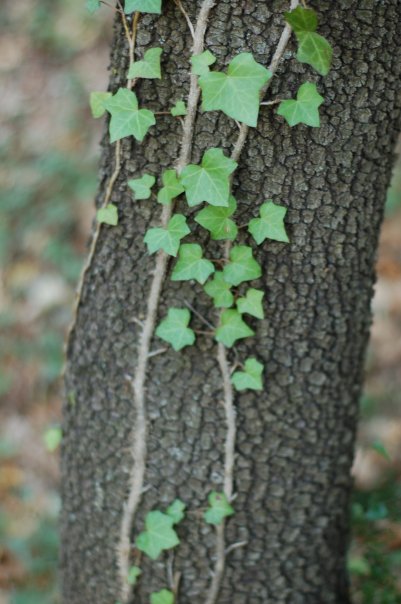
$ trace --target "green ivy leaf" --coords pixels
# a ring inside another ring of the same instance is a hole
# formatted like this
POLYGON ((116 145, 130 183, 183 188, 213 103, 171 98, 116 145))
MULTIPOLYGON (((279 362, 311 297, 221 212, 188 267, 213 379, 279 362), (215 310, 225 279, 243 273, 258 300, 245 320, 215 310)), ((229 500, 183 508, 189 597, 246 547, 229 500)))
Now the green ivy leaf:
POLYGON ((131 66, 128 73, 128 78, 132 79, 136 78, 151 79, 161 79, 161 68, 160 63, 161 55, 163 51, 159 46, 155 48, 152 48, 146 51, 142 60, 134 62, 131 66))
POLYGON ((182 171, 181 182, 184 186, 188 203, 190 208, 204 201, 216 206, 229 207, 230 183, 230 176, 237 166, 236 162, 225 156, 222 150, 217 148, 211 148, 204 154, 201 165, 189 165, 182 171))
POLYGON ((146 109, 139 109, 137 98, 134 92, 125 88, 120 88, 117 93, 105 102, 105 107, 111 115, 110 128, 110 142, 114 142, 127 136, 133 135, 138 141, 142 141, 147 133, 149 128, 156 123, 153 112, 146 109))
POLYGON ((290 12, 286 12, 284 13, 287 23, 291 26, 295 33, 302 32, 313 32, 317 30, 318 24, 318 19, 316 11, 312 9, 306 9, 300 6, 290 12))
POLYGON ((311 65, 320 75, 327 75, 330 69, 333 54, 333 50, 329 42, 323 37, 316 32, 318 21, 316 12, 310 9, 306 9, 298 6, 295 10, 285 14, 286 21, 290 24, 294 31, 298 41, 298 46, 297 61, 311 65))
POLYGON ((90 97, 90 105, 92 116, 96 119, 101 117, 105 114, 106 110, 104 103, 113 95, 109 92, 99 92, 91 92, 90 97))
POLYGON ((271 72, 256 62, 251 53, 241 53, 232 60, 227 70, 227 74, 218 72, 208 72, 200 77, 199 84, 202 90, 202 106, 205 111, 220 110, 230 117, 251 126, 256 127, 259 113, 261 89, 272 76, 271 72))
POLYGON ((186 346, 193 345, 195 341, 195 335, 192 329, 188 328, 191 316, 188 309, 169 308, 167 318, 162 321, 155 332, 158 337, 171 344, 175 351, 179 351, 186 346))
POLYGON ((101 4, 100 5, 100 0, 86 0, 86 9, 89 13, 93 14, 94 13, 100 8, 101 4))
POLYGON ((62 440, 62 428, 54 426, 47 429, 44 434, 43 438, 46 449, 50 452, 54 452, 60 445, 62 440))
POLYGON ((228 347, 232 347, 237 340, 245 338, 254 335, 254 331, 245 323, 237 310, 230 309, 222 312, 220 324, 216 332, 216 340, 228 347))
POLYGON ((289 243, 289 240, 285 230, 284 219, 287 212, 287 208, 275 204, 270 200, 262 205, 260 209, 260 218, 252 219, 249 224, 248 229, 258 245, 268 238, 272 240, 289 243))
POLYGON ((152 511, 147 514, 145 521, 146 530, 139 535, 136 540, 136 547, 147 555, 153 560, 157 559, 163 550, 168 550, 173 548, 180 543, 177 535, 173 527, 174 522, 171 517, 159 511, 152 511))
POLYGON ((206 207, 197 214, 195 221, 210 232, 213 240, 234 240, 239 232, 234 221, 229 218, 235 212, 237 205, 235 198, 230 195, 228 207, 218 207, 210 206, 206 207))
POLYGON ((312 83, 305 83, 298 88, 297 99, 284 100, 280 104, 278 110, 278 114, 284 117, 290 126, 294 126, 300 123, 313 127, 320 127, 320 117, 318 109, 325 99, 317 92, 316 84, 312 83))
POLYGON ((245 362, 245 371, 239 371, 234 373, 232 377, 232 382, 237 391, 242 391, 247 389, 252 390, 261 391, 263 388, 262 377, 263 369, 263 365, 254 358, 248 358, 245 362))
POLYGON ((140 576, 142 572, 140 568, 136 566, 132 566, 129 570, 127 581, 129 585, 133 586, 132 587, 136 585, 138 577, 140 576))
POLYGON ((196 75, 201 76, 209 73, 209 67, 216 62, 216 57, 208 50, 207 50, 199 54, 191 56, 192 69, 192 73, 196 75))
POLYGON ((173 117, 184 116, 188 113, 187 112, 186 106, 184 101, 180 100, 181 101, 177 101, 170 111, 170 112, 173 117))
POLYGON ((194 279, 201 284, 204 284, 208 278, 215 270, 214 265, 209 260, 203 259, 203 252, 201 246, 197 244, 182 244, 179 250, 179 258, 176 264, 171 277, 173 281, 181 281, 194 279))
POLYGON ((174 595, 170 590, 164 589, 163 590, 151 594, 150 598, 151 604, 174 604, 175 600, 174 595))
POLYGON ((161 0, 125 0, 125 13, 129 14, 135 11, 149 13, 157 14, 161 14, 161 0))
POLYGON ((262 302, 264 295, 263 291, 251 288, 246 292, 246 296, 237 300, 237 305, 238 311, 242 314, 246 313, 256 318, 260 319, 264 319, 264 314, 262 302))
POLYGON ((155 177, 151 175, 145 174, 139 179, 133 179, 128 181, 128 186, 134 191, 136 200, 143 200, 148 199, 151 195, 151 189, 155 183, 155 177))
POLYGON ((209 503, 209 507, 204 514, 205 521, 209 524, 218 525, 222 523, 223 519, 234 514, 234 509, 229 503, 227 498, 225 494, 213 491, 208 498, 209 503))
POLYGON ((225 280, 222 272, 215 272, 213 279, 207 283, 204 287, 205 292, 211 297, 213 298, 214 306, 217 308, 228 308, 232 306, 234 301, 234 297, 230 290, 231 286, 225 280))
POLYGON ((113 204, 108 204, 105 208, 100 208, 97 212, 97 219, 99 223, 104 223, 115 227, 118 223, 118 214, 117 207, 113 204))
POLYGON ((176 524, 177 524, 183 520, 185 516, 184 512, 186 508, 186 506, 180 499, 176 499, 168 508, 166 511, 167 515, 169 515, 173 520, 175 525, 176 524))
POLYGON ((247 246, 234 246, 230 253, 230 263, 225 266, 223 271, 224 279, 232 285, 238 285, 245 281, 249 281, 260 277, 262 273, 260 265, 253 257, 251 248, 247 246))
POLYGON ((168 170, 164 172, 162 179, 164 187, 159 191, 158 196, 158 202, 162 204, 168 204, 175 198, 184 192, 184 188, 178 178, 175 170, 168 170))
POLYGON ((159 227, 150 229, 146 232, 144 240, 148 248, 150 255, 161 249, 166 253, 172 256, 176 257, 180 246, 181 239, 191 232, 186 222, 186 218, 180 214, 174 214, 168 223, 167 228, 159 227))

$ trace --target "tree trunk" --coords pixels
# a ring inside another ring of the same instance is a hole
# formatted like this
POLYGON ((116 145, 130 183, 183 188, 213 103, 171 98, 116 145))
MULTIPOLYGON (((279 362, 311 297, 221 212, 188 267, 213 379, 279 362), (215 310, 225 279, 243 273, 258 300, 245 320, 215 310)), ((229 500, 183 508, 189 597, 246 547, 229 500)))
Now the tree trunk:
MULTIPOLYGON (((400 0, 326 0, 312 3, 320 14, 321 31, 335 48, 334 68, 324 81, 287 54, 269 91, 270 98, 291 98, 303 81, 316 81, 325 99, 320 130, 301 126, 290 129, 271 107, 263 107, 257 130, 251 130, 233 185, 242 224, 257 213, 256 207, 269 198, 288 207, 287 224, 291 244, 269 243, 255 252, 265 271, 259 285, 266 291, 266 320, 257 324, 257 337, 237 346, 242 359, 251 354, 262 360, 266 368, 265 392, 236 395, 238 431, 235 477, 235 514, 227 523, 227 543, 248 542, 230 554, 218 604, 345 604, 350 601, 345 566, 353 452, 364 356, 370 325, 376 247, 400 115, 397 87, 401 62, 399 38, 400 0)), ((133 202, 126 183, 146 171, 156 175, 173 166, 179 153, 180 121, 161 115, 141 145, 129 137, 122 141, 123 166, 111 198, 119 207, 120 225, 102 227, 91 267, 87 272, 76 323, 68 348, 62 465, 63 480, 62 547, 63 603, 70 604, 114 604, 118 599, 116 551, 131 466, 129 436, 136 418, 126 377, 135 371, 137 345, 155 258, 147 254, 142 236, 149 226, 159 224, 160 206, 153 201, 133 202)), ((215 533, 196 512, 205 508, 209 491, 222 489, 225 424, 221 378, 212 339, 199 335, 197 345, 180 353, 170 351, 152 358, 146 387, 149 430, 145 493, 135 523, 133 538, 143 527, 144 515, 153 508, 163 509, 178 496, 192 512, 178 528, 181 544, 175 551, 174 569, 181 573, 179 604, 203 604, 215 556, 215 533)), ((220 69, 239 51, 252 51, 257 61, 267 66, 280 36, 287 2, 258 0, 220 0, 212 12, 205 45, 217 56, 220 69)), ((136 89, 142 105, 159 112, 187 95, 191 40, 185 21, 173 2, 164 1, 163 17, 148 15, 141 17, 138 34, 139 56, 150 46, 163 46, 163 80, 141 82, 136 89)), ((219 112, 198 114, 192 160, 198 162, 206 148, 220 146, 229 154, 237 135, 237 125, 219 112)), ((169 306, 183 307, 186 300, 212 321, 215 315, 199 286, 166 281, 158 318, 164 317, 169 306)), ((150 593, 167 586, 168 554, 155 562, 142 561, 143 574, 133 602, 148 604, 150 593)), ((121 24, 117 17, 112 53, 111 90, 125 85, 128 53, 121 24)), ((99 203, 113 171, 114 148, 104 136, 99 203)), ((193 20, 202 2, 185 2, 193 20)), ((154 350, 162 344, 155 337, 154 350)))

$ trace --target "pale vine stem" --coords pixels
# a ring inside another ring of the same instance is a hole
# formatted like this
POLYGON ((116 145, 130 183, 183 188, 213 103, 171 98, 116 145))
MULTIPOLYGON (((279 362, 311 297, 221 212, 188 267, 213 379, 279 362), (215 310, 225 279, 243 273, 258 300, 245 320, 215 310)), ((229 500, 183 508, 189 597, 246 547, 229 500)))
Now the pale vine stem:
MULTIPOLYGON (((228 500, 232 502, 234 486, 234 474, 236 439, 236 410, 234 402, 235 397, 231 377, 230 367, 227 356, 227 348, 219 342, 217 356, 222 377, 224 394, 224 404, 227 428, 225 444, 224 479, 224 493, 228 500)), ((216 527, 216 558, 212 581, 204 604, 215 604, 224 578, 227 554, 225 532, 225 520, 216 527)), ((272 76, 261 91, 261 101, 268 90, 286 49, 293 30, 287 23, 284 28, 269 67, 272 76)), ((245 145, 250 128, 245 124, 241 124, 240 131, 231 156, 234 161, 238 162, 245 145)), ((230 241, 226 241, 224 258, 228 261, 232 245, 230 241)), ((291 0, 290 10, 294 10, 299 4, 299 0, 291 0)))
MULTIPOLYGON (((130 564, 130 538, 135 516, 143 493, 146 464, 147 446, 146 394, 145 390, 151 342, 153 338, 161 294, 167 271, 168 256, 164 251, 160 251, 157 256, 146 307, 146 314, 139 340, 137 361, 134 376, 127 378, 133 392, 136 415, 136 422, 130 438, 130 447, 133 465, 130 473, 128 498, 125 504, 122 519, 119 542, 117 548, 117 558, 120 586, 120 598, 124 604, 129 600, 131 591, 128 579, 130 564)), ((187 103, 187 113, 184 120, 180 154, 176 166, 179 175, 190 160, 192 149, 196 116, 200 94, 198 83, 198 76, 191 74, 190 79, 190 86, 187 103)), ((205 35, 208 23, 209 13, 215 4, 215 0, 204 0, 198 16, 194 31, 193 54, 200 54, 204 48, 205 35)), ((163 206, 161 217, 162 226, 166 227, 173 213, 173 204, 163 206)))

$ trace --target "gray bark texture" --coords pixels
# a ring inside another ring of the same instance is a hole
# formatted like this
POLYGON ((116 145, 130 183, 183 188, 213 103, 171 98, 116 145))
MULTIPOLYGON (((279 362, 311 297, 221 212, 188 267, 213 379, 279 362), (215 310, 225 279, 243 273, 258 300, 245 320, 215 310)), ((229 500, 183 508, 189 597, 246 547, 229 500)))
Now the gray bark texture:
MULTIPOLYGON (((227 524, 227 544, 246 540, 248 545, 231 553, 218 604, 345 604, 350 602, 345 566, 354 439, 365 352, 370 324, 376 248, 396 136, 400 128, 399 80, 401 65, 399 36, 400 0, 327 0, 311 2, 320 15, 320 31, 335 47, 334 67, 326 79, 294 60, 296 42, 292 40, 267 98, 293 98, 301 82, 316 81, 325 99, 320 130, 300 125, 290 129, 271 107, 262 107, 258 130, 251 130, 232 188, 239 203, 239 225, 257 214, 259 205, 268 198, 289 207, 286 222, 292 244, 266 243, 255 252, 265 271, 258 285, 266 291, 266 321, 254 323, 258 336, 236 346, 240 360, 253 355, 266 364, 265 392, 236 395, 238 434, 235 479, 235 514, 227 524)), ((143 239, 145 229, 159 224, 160 206, 152 200, 133 203, 126 179, 172 167, 179 152, 180 122, 162 115, 141 145, 131 138, 122 140, 123 167, 111 200, 118 204, 120 221, 118 227, 103 226, 92 266, 86 277, 76 325, 68 349, 62 461, 62 588, 64 604, 115 604, 117 598, 116 549, 131 464, 127 441, 136 416, 125 375, 134 373, 140 328, 136 320, 144 317, 154 258, 147 254, 143 239)), ((216 347, 211 338, 199 336, 196 347, 152 357, 147 389, 149 434, 146 490, 136 521, 133 536, 143 529, 144 515, 153 508, 163 509, 178 496, 192 512, 178 529, 181 540, 174 557, 174 569, 182 573, 179 604, 203 604, 214 560, 215 533, 201 518, 210 491, 222 488, 225 427, 221 378, 216 358, 216 347)), ((281 0, 217 0, 208 29, 205 44, 218 58, 217 68, 223 68, 236 53, 249 50, 261 64, 268 65, 283 28, 283 14, 290 4, 281 0)), ((164 1, 163 17, 143 15, 139 24, 137 56, 151 46, 163 46, 163 80, 141 82, 136 89, 142 105, 160 112, 188 94, 191 39, 185 21, 174 3, 164 1)), ((220 146, 229 155, 238 132, 236 124, 219 112, 198 113, 192 161, 198 162, 206 148, 220 146)), ((215 312, 198 284, 166 282, 159 317, 164 317, 169 306, 184 307, 185 300, 214 322, 215 312)), ((142 559, 143 574, 133 602, 147 604, 151 592, 167 587, 167 555, 154 562, 142 559)), ((125 84, 128 51, 121 25, 116 21, 111 63, 111 91, 125 84)), ((100 173, 99 204, 113 168, 114 150, 105 134, 100 173)), ((209 258, 221 253, 221 245, 205 240, 209 258)), ((201 1, 184 2, 194 20, 201 1)), ((180 201, 179 210, 193 218, 193 213, 180 201)), ((239 239, 253 246, 244 228, 239 239)), ((195 316, 195 328, 205 329, 195 316)), ((164 345, 155 337, 154 349, 164 345)))

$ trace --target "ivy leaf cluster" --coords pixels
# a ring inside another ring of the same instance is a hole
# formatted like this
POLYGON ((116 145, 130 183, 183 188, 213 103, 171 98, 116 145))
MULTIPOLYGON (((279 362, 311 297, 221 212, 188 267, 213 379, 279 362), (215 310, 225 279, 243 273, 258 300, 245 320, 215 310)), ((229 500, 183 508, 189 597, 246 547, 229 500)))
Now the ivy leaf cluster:
POLYGON ((333 50, 328 40, 316 32, 318 25, 318 18, 316 12, 312 9, 307 9, 300 6, 290 12, 285 12, 285 19, 293 29, 298 42, 298 47, 297 60, 310 65, 320 74, 324 76, 328 74, 332 62, 333 50))

